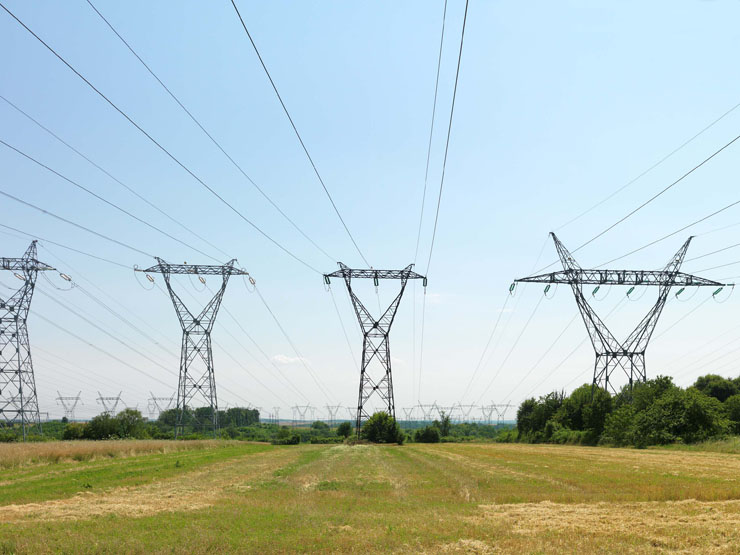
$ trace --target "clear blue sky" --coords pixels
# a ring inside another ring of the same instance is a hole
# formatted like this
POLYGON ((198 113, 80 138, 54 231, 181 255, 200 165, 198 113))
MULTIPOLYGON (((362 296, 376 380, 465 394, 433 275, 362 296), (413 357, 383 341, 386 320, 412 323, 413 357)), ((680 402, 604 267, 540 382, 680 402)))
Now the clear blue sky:
MULTIPOLYGON (((618 189, 740 102, 736 55, 740 38, 740 4, 733 2, 494 2, 471 0, 438 230, 427 293, 421 393, 417 391, 421 345, 422 287, 409 287, 393 331, 392 348, 397 406, 512 401, 592 380, 593 353, 578 319, 555 341, 577 312, 571 293, 562 286, 553 299, 542 301, 515 349, 511 349, 543 293, 538 286, 522 287, 508 304, 490 353, 466 397, 462 398, 513 279, 556 260, 546 234, 618 189)), ((337 259, 357 268, 363 264, 328 202, 228 2, 95 2, 97 7, 256 182, 332 257, 326 257, 289 226, 183 113, 83 0, 64 2, 6 0, 5 5, 183 162, 265 231, 320 271, 334 271, 337 259)), ((375 268, 401 268, 413 261, 423 184, 443 2, 248 2, 239 7, 327 185, 363 252, 375 268)), ((224 311, 214 329, 216 370, 220 403, 280 406, 283 417, 304 400, 278 376, 275 366, 315 405, 355 405, 361 336, 341 282, 332 286, 353 350, 351 354, 322 277, 292 260, 222 205, 94 93, 7 14, 0 11, 1 93, 107 170, 247 267, 298 349, 330 392, 323 396, 255 294, 233 279, 223 303, 270 358, 266 359, 224 311)), ((108 331, 170 369, 169 373, 37 293, 31 309, 85 339, 72 338, 33 314, 29 322, 41 409, 59 415, 55 393, 84 395, 81 416, 98 413, 95 396, 122 393, 126 404, 145 410, 148 394, 169 395, 166 387, 93 349, 91 342, 175 388, 181 335, 169 299, 157 290, 143 291, 130 271, 46 244, 38 254, 126 316, 159 344, 132 330, 79 291, 58 292, 42 279, 38 289, 73 306, 108 331)), ((669 301, 648 353, 648 374, 669 373, 684 385, 703 372, 740 373, 735 363, 737 295, 719 305, 702 289, 687 302, 669 301)), ((584 267, 598 265, 677 229, 737 199, 740 144, 735 144, 653 203, 575 255, 584 267)), ((173 262, 210 263, 208 259, 124 216, 0 145, 2 190, 173 262)), ((226 257, 167 220, 0 101, 0 138, 157 226, 221 260, 226 257)), ((738 134, 740 107, 646 175, 578 221, 557 231, 566 246, 576 247, 662 189, 738 134)), ((428 194, 417 270, 425 273, 465 2, 449 0, 428 194)), ((2 197, 2 223, 132 266, 154 262, 2 197)), ((688 259, 737 242, 739 226, 713 231, 740 222, 740 205, 617 263, 622 267, 661 268, 691 232, 696 235, 688 259)), ((608 321, 621 338, 639 321, 658 291, 649 290, 640 302, 623 303, 608 321)), ((698 271, 740 259, 740 248, 685 263, 686 271, 698 271)), ((2 233, 2 256, 21 256, 30 239, 2 233)), ((606 315, 626 293, 617 287, 595 308, 606 315)), ((720 279, 740 274, 740 264, 703 273, 720 279)), ((396 286, 384 283, 380 289, 382 303, 391 299, 396 286)), ((365 288, 369 306, 378 306, 372 286, 365 288)), ((186 279, 178 285, 198 296, 186 279)), ((16 285, 10 274, 1 283, 16 285)))

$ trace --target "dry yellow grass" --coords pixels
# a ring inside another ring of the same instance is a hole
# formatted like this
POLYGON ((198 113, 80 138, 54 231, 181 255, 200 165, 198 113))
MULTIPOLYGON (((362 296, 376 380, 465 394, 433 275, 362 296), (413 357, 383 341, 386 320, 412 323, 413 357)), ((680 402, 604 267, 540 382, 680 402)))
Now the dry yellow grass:
MULTIPOLYGON (((474 553, 740 553, 740 456, 735 454, 526 445, 444 444, 395 446, 308 446, 288 447, 250 446, 224 447, 230 459, 214 457, 216 450, 193 453, 207 462, 188 463, 145 483, 126 486, 115 480, 60 498, 51 490, 29 502, 0 502, 0 553, 88 552, 181 553, 243 552, 474 553)), ((117 461, 82 462, 75 466, 89 480, 86 468, 116 466, 119 473, 127 468, 148 469, 156 458, 170 470, 175 460, 185 461, 185 453, 117 461)), ((53 480, 56 469, 33 469, 33 487, 44 487, 35 470, 43 470, 46 482, 53 480)), ((26 485, 25 468, 8 472, 15 486, 26 485)), ((64 471, 65 483, 76 478, 74 469, 64 471)))
POLYGON ((112 440, 110 441, 59 441, 40 443, 0 443, 0 468, 11 468, 30 464, 49 463, 55 463, 69 461, 86 461, 104 458, 113 458, 126 457, 149 453, 166 453, 178 451, 211 448, 224 445, 224 443, 208 440, 196 441, 130 440, 112 440))

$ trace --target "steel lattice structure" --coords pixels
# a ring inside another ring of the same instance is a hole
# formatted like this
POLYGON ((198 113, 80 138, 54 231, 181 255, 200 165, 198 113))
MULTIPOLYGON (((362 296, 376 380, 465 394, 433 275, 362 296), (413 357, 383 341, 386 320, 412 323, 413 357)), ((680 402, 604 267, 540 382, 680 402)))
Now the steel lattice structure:
POLYGON ((250 275, 246 271, 235 267, 236 258, 223 265, 204 265, 170 264, 156 256, 157 264, 143 271, 147 273, 158 273, 162 274, 183 332, 179 376, 177 391, 177 403, 178 417, 175 430, 175 437, 184 432, 186 415, 193 402, 205 402, 211 410, 211 426, 215 437, 218 430, 218 407, 212 351, 211 334, 229 279, 233 275, 250 275), (220 275, 223 283, 208 303, 197 315, 190 311, 172 287, 171 275, 189 275, 193 276, 220 275))
POLYGON ((556 249, 564 270, 517 279, 518 282, 553 284, 565 283, 571 286, 578 307, 586 327, 596 355, 592 386, 617 393, 610 379, 614 370, 622 369, 628 379, 630 389, 635 381, 646 382, 645 352, 672 287, 724 287, 721 283, 679 271, 692 238, 688 239, 661 271, 582 269, 554 233, 551 233, 556 249), (659 290, 657 301, 624 342, 618 341, 591 307, 583 292, 583 285, 612 285, 657 286, 659 290))
POLYGON ((81 401, 81 390, 77 396, 62 396, 60 392, 57 390, 58 396, 56 399, 56 401, 63 406, 64 412, 65 417, 71 422, 75 422, 75 411, 77 406, 81 401))
POLYGON ((27 328, 27 321, 38 272, 54 270, 54 268, 37 260, 37 242, 34 240, 21 258, 0 258, 0 269, 11 271, 19 279, 23 281, 23 285, 8 298, 0 298, 0 423, 11 426, 21 423, 24 442, 27 436, 27 425, 34 424, 40 427, 40 419, 36 387, 27 328))
POLYGON ((389 342, 389 333, 406 286, 409 279, 422 279, 426 287, 426 277, 414 272, 412 264, 401 270, 351 269, 340 262, 338 271, 324 275, 326 284, 330 284, 330 278, 335 277, 344 279, 351 300, 363 335, 363 349, 356 419, 356 429, 359 437, 362 424, 370 415, 365 411, 365 406, 373 395, 379 396, 388 414, 395 418, 395 411, 389 342), (378 320, 374 318, 352 289, 352 279, 373 279, 376 287, 381 279, 401 280, 401 290, 378 320), (376 373, 375 365, 380 367, 376 373))

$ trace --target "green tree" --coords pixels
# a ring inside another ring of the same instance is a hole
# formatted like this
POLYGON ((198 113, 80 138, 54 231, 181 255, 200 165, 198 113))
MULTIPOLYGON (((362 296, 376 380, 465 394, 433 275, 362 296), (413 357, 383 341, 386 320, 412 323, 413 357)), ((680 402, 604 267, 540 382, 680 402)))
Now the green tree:
POLYGON ((376 412, 365 422, 361 430, 361 436, 362 438, 375 443, 394 443, 403 444, 404 437, 396 420, 386 412, 376 412))
POLYGON ((740 433, 740 393, 727 398, 724 402, 724 407, 730 423, 731 431, 736 434, 740 433))
POLYGON ((633 424, 635 411, 632 405, 625 405, 621 406, 606 416, 603 431, 601 437, 601 443, 617 446, 625 446, 633 443, 633 424))
POLYGON ((84 429, 84 439, 99 440, 121 437, 118 434, 118 424, 112 416, 106 413, 103 413, 91 419, 84 429))
POLYGON ((739 393, 740 391, 737 384, 731 380, 715 374, 709 374, 704 376, 699 377, 694 384, 694 387, 706 395, 713 397, 723 402, 730 397, 739 393))
POLYGON ((319 432, 328 432, 330 428, 325 422, 320 421, 316 421, 311 424, 311 428, 319 432))
POLYGON ((347 421, 340 423, 337 429, 337 436, 347 438, 352 434, 353 429, 351 423, 347 421))
POLYGON ((64 429, 62 436, 62 440, 74 440, 83 439, 85 436, 85 429, 86 425, 82 423, 67 423, 64 429))
POLYGON ((424 428, 416 430, 414 437, 414 441, 421 443, 438 443, 440 440, 440 433, 439 428, 433 425, 431 426, 427 426, 424 428))
POLYGON ((665 391, 650 407, 635 414, 634 423, 634 443, 639 446, 654 444, 664 444, 680 441, 686 443, 691 443, 711 438, 726 432, 729 424, 723 406, 717 399, 705 395, 693 387, 686 390, 674 387, 665 391))
POLYGON ((439 432, 442 437, 446 437, 450 435, 451 425, 451 420, 449 415, 444 411, 440 411, 440 420, 438 421, 435 420, 433 424, 435 426, 439 429, 439 432))
POLYGON ((127 408, 114 417, 117 427, 117 436, 121 438, 142 438, 145 427, 145 421, 139 410, 127 408))

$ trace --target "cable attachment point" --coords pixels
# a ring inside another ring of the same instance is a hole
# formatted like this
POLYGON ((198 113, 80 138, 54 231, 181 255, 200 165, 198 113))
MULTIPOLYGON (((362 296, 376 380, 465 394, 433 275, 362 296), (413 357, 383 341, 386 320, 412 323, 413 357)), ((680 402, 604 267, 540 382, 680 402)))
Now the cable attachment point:
POLYGON ((71 282, 72 280, 72 279, 69 275, 60 272, 59 275, 60 277, 66 281, 71 282))
POLYGON ((515 291, 516 285, 515 281, 514 283, 511 284, 509 288, 509 294, 513 296, 515 291))
POLYGON ((14 276, 18 279, 22 281, 26 281, 26 278, 17 273, 14 273, 14 276))

